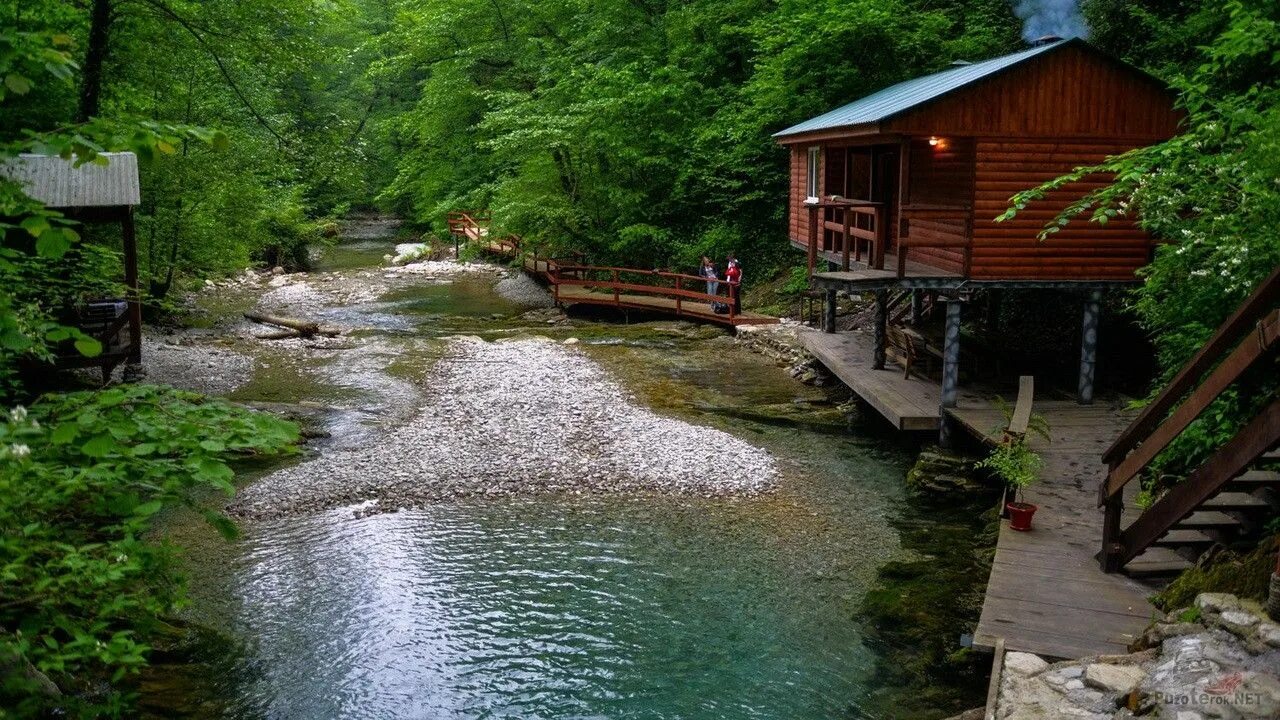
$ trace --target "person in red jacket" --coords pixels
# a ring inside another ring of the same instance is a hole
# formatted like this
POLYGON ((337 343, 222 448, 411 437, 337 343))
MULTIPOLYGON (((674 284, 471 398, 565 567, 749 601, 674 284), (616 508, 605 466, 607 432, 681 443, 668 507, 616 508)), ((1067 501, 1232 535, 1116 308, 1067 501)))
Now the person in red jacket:
POLYGON ((741 313, 741 289, 742 271, 740 263, 731 252, 726 258, 726 264, 725 277, 729 284, 733 298, 734 314, 741 313))

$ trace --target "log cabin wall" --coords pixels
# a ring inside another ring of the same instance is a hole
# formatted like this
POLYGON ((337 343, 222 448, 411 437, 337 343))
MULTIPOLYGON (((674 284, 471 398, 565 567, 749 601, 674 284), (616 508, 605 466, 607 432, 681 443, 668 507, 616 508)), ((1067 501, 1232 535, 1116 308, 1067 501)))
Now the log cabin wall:
MULTIPOLYGON (((791 158, 791 175, 789 205, 789 232, 791 239, 798 242, 807 243, 809 236, 809 215, 804 203, 807 196, 808 173, 808 154, 809 144, 798 144, 790 146, 791 158)), ((821 186, 823 177, 820 163, 818 178, 821 186)))
POLYGON ((1041 229, 1073 200, 1110 182, 1107 176, 1095 175, 1069 185, 1022 211, 1013 219, 999 224, 993 219, 1006 210, 1012 194, 1134 147, 1130 142, 1005 139, 982 139, 977 142, 977 161, 975 177, 972 277, 976 278, 1041 278, 1127 280, 1150 259, 1151 240, 1130 218, 1115 218, 1104 225, 1088 222, 1089 212, 1077 217, 1070 225, 1042 241, 1036 238, 1041 229))
MULTIPOLYGON (((903 201, 904 205, 931 205, 967 207, 971 204, 974 177, 975 143, 972 138, 950 138, 939 146, 930 146, 928 137, 916 137, 909 141, 907 197, 903 201)), ((966 233, 966 221, 962 216, 954 219, 916 219, 909 222, 908 235, 911 239, 952 241, 965 239, 966 233)), ((957 248, 912 248, 908 258, 952 272, 961 272, 963 268, 963 252, 957 248)))

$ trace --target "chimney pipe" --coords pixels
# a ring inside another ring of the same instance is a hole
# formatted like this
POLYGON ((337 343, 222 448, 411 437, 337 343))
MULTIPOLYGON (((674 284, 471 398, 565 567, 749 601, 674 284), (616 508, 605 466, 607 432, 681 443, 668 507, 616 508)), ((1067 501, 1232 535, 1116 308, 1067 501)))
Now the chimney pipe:
POLYGON ((1063 38, 1057 35, 1051 34, 1046 34, 1035 39, 1031 44, 1034 47, 1040 47, 1061 41, 1063 38))

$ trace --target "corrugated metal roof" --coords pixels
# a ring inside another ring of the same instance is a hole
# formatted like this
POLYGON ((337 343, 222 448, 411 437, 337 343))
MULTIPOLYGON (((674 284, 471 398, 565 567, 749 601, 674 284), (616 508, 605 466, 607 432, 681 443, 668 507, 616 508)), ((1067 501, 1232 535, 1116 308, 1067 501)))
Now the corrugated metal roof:
POLYGON ((71 162, 54 155, 22 154, 0 166, 0 173, 22 183, 28 195, 52 208, 137 206, 140 202, 140 190, 137 159, 133 152, 101 153, 109 161, 106 166, 87 162, 78 168, 71 162))
POLYGON ((1079 40, 1064 40, 1035 47, 1015 53, 967 65, 958 66, 938 73, 902 82, 846 105, 775 133, 774 138, 816 131, 878 122, 1013 66, 1024 61, 1079 40))

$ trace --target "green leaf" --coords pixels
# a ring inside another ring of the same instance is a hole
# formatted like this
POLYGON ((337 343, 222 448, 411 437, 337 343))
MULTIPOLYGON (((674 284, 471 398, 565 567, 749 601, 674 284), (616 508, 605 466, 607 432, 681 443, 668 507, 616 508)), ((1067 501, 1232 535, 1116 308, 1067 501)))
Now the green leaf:
POLYGON ((33 215, 24 219, 20 222, 20 226, 28 232, 33 237, 39 237, 50 229, 50 224, 47 218, 41 215, 33 215))
POLYGON ((31 81, 22 75, 15 73, 10 73, 4 78, 4 83, 7 88, 18 95, 26 95, 31 89, 31 81))
POLYGON ((50 436, 51 441, 55 444, 60 445, 68 444, 75 439, 78 434, 79 430, 78 426, 73 423, 61 423, 55 427, 50 436))
POLYGON ((228 541, 237 539, 239 536, 239 529, 233 521, 223 514, 213 510, 204 510, 202 513, 205 519, 228 541))
POLYGON ((84 356, 89 357, 95 357, 101 354, 103 348, 101 342, 93 338, 87 337, 83 337, 76 340, 74 344, 75 348, 84 356))
POLYGON ((37 239, 35 246, 37 254, 43 257, 54 258, 60 258, 70 249, 73 243, 73 237, 79 237, 72 231, 64 229, 43 231, 37 239))
POLYGON ((150 455, 156 451, 158 446, 154 443, 140 443, 132 448, 132 455, 140 457, 150 455))
POLYGON ((199 443, 200 447, 207 451, 214 453, 219 453, 225 451, 225 446, 222 442, 214 440, 204 440, 199 443))
POLYGON ((81 452, 89 457, 100 458, 106 456, 116 449, 116 444, 113 438, 108 434, 101 434, 96 436, 81 446, 81 452))
POLYGON ((136 516, 146 517, 152 515, 161 510, 163 506, 163 502, 159 500, 153 500, 148 502, 141 504, 134 508, 133 513, 136 516))

